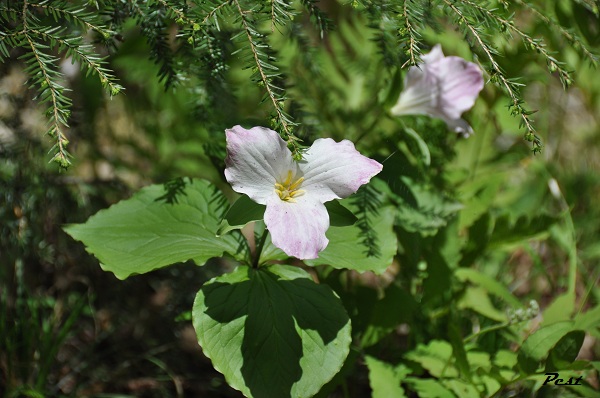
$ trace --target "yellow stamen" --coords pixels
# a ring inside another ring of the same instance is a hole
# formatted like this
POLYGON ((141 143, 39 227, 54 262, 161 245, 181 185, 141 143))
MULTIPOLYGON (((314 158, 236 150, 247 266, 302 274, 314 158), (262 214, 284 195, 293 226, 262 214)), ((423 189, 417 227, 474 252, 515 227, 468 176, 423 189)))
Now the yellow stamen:
POLYGON ((281 200, 292 203, 296 202, 295 198, 304 195, 306 191, 299 189, 301 185, 304 180, 304 177, 300 177, 295 181, 293 181, 293 174, 290 169, 287 174, 286 178, 282 183, 276 182, 274 186, 275 191, 281 200))

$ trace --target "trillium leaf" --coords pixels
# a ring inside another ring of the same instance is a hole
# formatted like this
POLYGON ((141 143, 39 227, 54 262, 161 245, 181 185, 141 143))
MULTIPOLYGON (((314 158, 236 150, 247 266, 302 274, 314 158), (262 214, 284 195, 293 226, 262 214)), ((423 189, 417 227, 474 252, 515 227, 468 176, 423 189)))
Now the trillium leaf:
POLYGON ((229 209, 225 215, 218 228, 217 235, 222 235, 232 230, 240 229, 250 222, 263 219, 266 206, 257 203, 245 195, 241 195, 229 209))
POLYGON ((317 265, 326 264, 339 269, 352 269, 360 272, 371 271, 382 274, 392 262, 397 250, 397 243, 396 236, 393 231, 394 215, 394 208, 390 206, 383 206, 373 218, 372 227, 378 238, 378 244, 380 252, 376 255, 369 255, 367 247, 361 243, 361 229, 355 225, 343 227, 330 227, 326 234, 329 240, 327 248, 319 254, 319 258, 305 261, 308 265, 317 265))
POLYGON ((226 251, 232 254, 241 253, 242 248, 239 242, 232 236, 216 237, 217 225, 226 207, 226 201, 220 191, 207 181, 194 180, 185 186, 177 197, 177 201, 170 203, 164 202, 165 192, 162 185, 153 185, 142 189, 130 198, 122 201, 90 217, 86 223, 66 226, 65 231, 75 239, 84 242, 87 250, 99 259, 104 270, 112 272, 120 279, 124 279, 133 274, 140 274, 175 263, 192 259, 201 266, 210 258, 220 256, 226 251))
POLYGON ((336 200, 324 203, 329 215, 330 222, 330 226, 338 227, 349 226, 355 224, 358 218, 349 210, 341 204, 336 200))
POLYGON ((284 264, 258 268, 239 267, 231 273, 216 278, 205 284, 196 297, 192 313, 194 327, 204 352, 212 361, 214 367, 225 376, 229 385, 242 392, 245 396, 257 398, 286 397, 311 397, 340 370, 348 353, 351 340, 349 319, 340 300, 328 286, 314 283, 307 272, 284 264))

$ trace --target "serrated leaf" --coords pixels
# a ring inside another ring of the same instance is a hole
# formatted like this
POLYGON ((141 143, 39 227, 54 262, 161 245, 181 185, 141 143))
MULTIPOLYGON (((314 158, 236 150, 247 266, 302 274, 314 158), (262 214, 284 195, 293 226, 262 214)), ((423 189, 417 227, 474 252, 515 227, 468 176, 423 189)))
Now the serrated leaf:
POLYGON ((242 392, 245 396, 257 398, 284 397, 311 397, 340 370, 348 353, 351 340, 349 318, 340 300, 328 286, 314 283, 308 273, 298 268, 284 265, 257 268, 239 267, 231 273, 216 278, 205 284, 196 297, 193 309, 193 323, 200 344, 215 368, 224 375, 230 386, 242 392))
POLYGON ((420 344, 413 350, 405 354, 405 358, 417 362, 432 375, 436 377, 458 377, 458 370, 453 366, 452 347, 447 341, 439 340, 432 340, 426 345, 420 344))
POLYGON ((201 266, 210 258, 220 256, 225 252, 233 254, 240 252, 240 244, 233 236, 216 237, 216 233, 218 222, 224 212, 225 200, 220 191, 207 181, 192 180, 177 198, 177 203, 167 203, 160 199, 165 193, 163 185, 153 185, 142 189, 131 197, 97 213, 88 219, 86 223, 66 226, 64 230, 75 239, 84 242, 87 250, 99 259, 104 270, 112 272, 120 279, 124 279, 133 274, 141 274, 175 263, 192 259, 201 266))
POLYGON ((403 365, 394 366, 370 356, 365 356, 365 362, 369 370, 369 382, 372 392, 371 398, 388 398, 392 397, 397 398, 402 398, 406 397, 401 384, 406 376, 411 373, 410 369, 403 365))
POLYGON ((406 382, 412 386, 417 393, 419 398, 452 398, 456 397, 452 392, 445 387, 439 382, 433 379, 427 379, 407 378, 406 382))
POLYGON ((304 261, 309 265, 317 265, 326 264, 339 269, 352 269, 360 272, 371 271, 378 273, 383 273, 392 262, 397 249, 397 241, 393 229, 393 219, 394 209, 390 206, 385 206, 379 210, 378 214, 373 217, 373 227, 379 239, 380 256, 368 255, 368 248, 361 244, 361 230, 357 226, 335 227, 330 227, 326 234, 329 240, 327 248, 319 254, 317 259, 304 261))
POLYGON ((217 231, 217 235, 222 235, 232 230, 240 229, 250 222, 263 219, 266 206, 256 203, 246 195, 242 195, 234 202, 225 215, 221 222, 217 231))

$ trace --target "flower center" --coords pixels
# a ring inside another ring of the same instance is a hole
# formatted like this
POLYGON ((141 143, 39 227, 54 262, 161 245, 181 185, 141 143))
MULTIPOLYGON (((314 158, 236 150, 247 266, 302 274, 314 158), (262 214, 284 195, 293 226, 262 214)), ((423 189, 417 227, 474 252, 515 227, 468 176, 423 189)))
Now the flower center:
POLYGON ((289 170, 286 179, 281 183, 277 182, 274 187, 276 192, 282 201, 290 202, 293 203, 297 201, 294 198, 304 195, 305 190, 299 189, 301 185, 304 180, 304 177, 301 177, 294 181, 293 180, 292 170, 289 170))

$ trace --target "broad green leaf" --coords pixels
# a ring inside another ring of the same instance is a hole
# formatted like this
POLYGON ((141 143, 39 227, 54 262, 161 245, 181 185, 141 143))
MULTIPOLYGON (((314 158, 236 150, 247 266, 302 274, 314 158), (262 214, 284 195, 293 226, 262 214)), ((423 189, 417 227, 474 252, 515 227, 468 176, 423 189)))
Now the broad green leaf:
POLYGON ((220 223, 217 233, 217 235, 222 235, 232 230, 240 229, 250 222, 263 219, 266 206, 257 203, 245 195, 241 195, 231 206, 220 223))
POLYGON ((361 229, 355 225, 343 227, 330 227, 326 234, 329 240, 327 248, 319 254, 317 259, 304 261, 310 265, 317 265, 326 264, 339 269, 352 269, 360 272, 371 271, 382 274, 392 262, 397 250, 397 243, 396 236, 393 231, 393 219, 394 209, 390 206, 383 206, 373 220, 372 227, 378 238, 379 255, 368 255, 368 248, 361 243, 361 229))
POLYGON ((333 227, 341 227, 354 225, 358 218, 349 210, 345 207, 337 200, 334 200, 326 203, 325 202, 325 206, 329 215, 330 221, 330 225, 333 227))
POLYGON ((412 372, 405 365, 394 366, 370 356, 365 356, 365 362, 369 370, 369 383, 372 390, 371 398, 388 398, 392 397, 397 398, 402 398, 406 397, 401 384, 406 376, 412 372))
POLYGON ((541 328, 527 338, 519 350, 518 359, 521 369, 528 373, 532 373, 536 371, 541 361, 545 360, 548 355, 550 350, 568 333, 573 331, 574 322, 570 321, 562 321, 541 328))
POLYGON ((600 305, 598 305, 593 308, 589 310, 584 313, 579 313, 575 318, 575 328, 583 330, 590 331, 599 327, 600 327, 600 305))
POLYGON ((543 320, 542 325, 544 326, 563 321, 567 321, 571 319, 571 316, 574 311, 575 303, 575 294, 571 292, 567 292, 557 296, 554 300, 543 312, 543 320))
POLYGON ((194 180, 187 184, 175 203, 167 203, 159 198, 164 197, 165 192, 162 185, 154 185, 143 188, 129 199, 121 201, 89 218, 86 223, 70 225, 64 228, 69 235, 85 244, 87 250, 99 259, 104 270, 113 272, 118 278, 123 279, 133 274, 142 274, 175 263, 192 259, 201 266, 210 258, 220 256, 225 252, 235 254, 241 251, 240 243, 233 236, 216 237, 217 226, 226 206, 226 202, 220 191, 208 182, 203 180, 194 180))
POLYGON ((488 292, 504 300, 506 303, 515 308, 522 308, 523 306, 519 300, 502 284, 496 280, 484 274, 477 270, 470 268, 460 268, 455 271, 455 276, 462 281, 468 281, 483 288, 488 292))
POLYGON ((458 303, 458 308, 463 309, 467 308, 491 319, 501 322, 507 321, 507 317, 505 313, 495 308, 490 299, 487 293, 483 288, 470 286, 466 289, 464 294, 460 299, 458 303))
POLYGON ((256 269, 245 267, 239 267, 231 273, 216 278, 205 284, 196 297, 193 309, 193 322, 199 342, 204 352, 212 361, 214 367, 225 376, 230 386, 242 392, 245 396, 257 398, 283 397, 311 397, 340 370, 348 353, 351 340, 349 318, 340 300, 328 286, 315 284, 307 273, 299 268, 283 265, 275 265, 256 269))
POLYGON ((546 367, 546 371, 561 370, 574 362, 579 353, 585 337, 585 332, 581 330, 575 330, 565 334, 550 351, 546 367))

